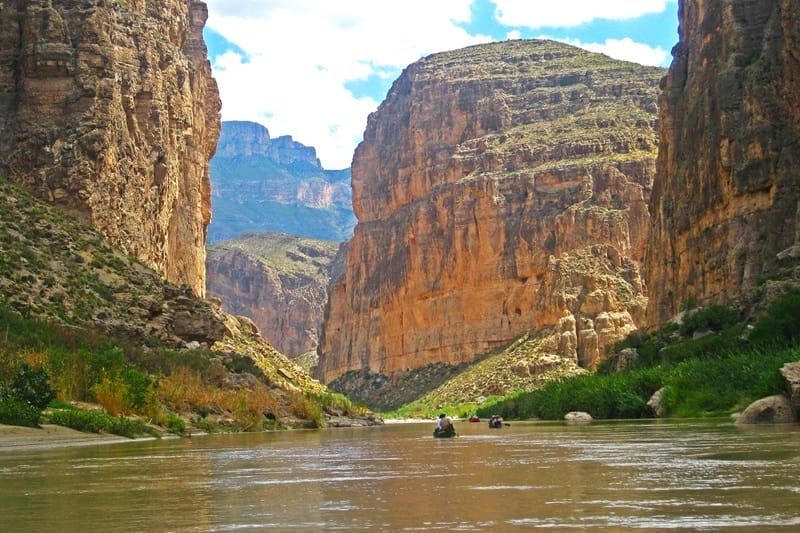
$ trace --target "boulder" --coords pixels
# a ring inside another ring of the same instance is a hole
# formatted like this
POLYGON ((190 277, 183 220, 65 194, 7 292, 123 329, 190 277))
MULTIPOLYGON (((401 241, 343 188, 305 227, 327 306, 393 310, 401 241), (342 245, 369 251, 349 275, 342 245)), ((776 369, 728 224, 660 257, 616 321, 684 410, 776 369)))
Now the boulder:
POLYGON ((646 405, 650 408, 654 415, 659 418, 665 416, 665 410, 661 402, 665 387, 662 387, 655 392, 648 401, 646 405))
POLYGON ((792 408, 796 419, 800 413, 800 362, 792 362, 784 365, 780 371, 786 382, 787 393, 791 403, 792 408))
POLYGON ((736 425, 765 424, 778 424, 795 422, 795 418, 793 414, 791 402, 788 397, 781 395, 774 395, 756 401, 749 405, 736 421, 736 425))
POLYGON ((575 412, 570 412, 565 415, 564 419, 567 423, 576 424, 590 423, 593 419, 589 413, 577 411, 573 411, 575 412))

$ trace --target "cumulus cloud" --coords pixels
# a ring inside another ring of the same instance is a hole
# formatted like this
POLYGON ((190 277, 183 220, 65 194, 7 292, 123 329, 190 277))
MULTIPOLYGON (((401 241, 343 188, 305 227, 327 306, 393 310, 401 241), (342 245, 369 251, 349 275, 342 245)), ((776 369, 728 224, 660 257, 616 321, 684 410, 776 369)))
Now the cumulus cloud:
POLYGON ((620 20, 631 19, 647 14, 660 13, 664 11, 669 3, 673 3, 678 0, 560 0, 553 2, 510 0, 491 0, 497 8, 497 18, 503 24, 514 27, 540 28, 547 27, 572 27, 598 19, 620 20))
POLYGON ((554 39, 594 52, 601 53, 613 58, 638 63, 643 65, 658 66, 663 66, 667 65, 671 57, 670 53, 660 47, 652 47, 646 44, 633 41, 630 37, 621 39, 606 39, 604 43, 584 43, 576 39, 554 39))
POLYGON ((208 27, 237 46, 243 53, 229 52, 211 59, 222 96, 224 120, 255 120, 267 126, 273 136, 290 134, 298 141, 316 148, 325 168, 343 168, 350 165, 353 150, 362 137, 368 114, 377 108, 378 102, 370 98, 356 96, 346 89, 346 84, 376 76, 395 78, 403 68, 426 54, 488 41, 488 37, 470 35, 457 24, 469 21, 471 0, 407 0, 401 3, 376 2, 372 0, 339 0, 332 2, 313 0, 206 0, 209 7, 208 27))

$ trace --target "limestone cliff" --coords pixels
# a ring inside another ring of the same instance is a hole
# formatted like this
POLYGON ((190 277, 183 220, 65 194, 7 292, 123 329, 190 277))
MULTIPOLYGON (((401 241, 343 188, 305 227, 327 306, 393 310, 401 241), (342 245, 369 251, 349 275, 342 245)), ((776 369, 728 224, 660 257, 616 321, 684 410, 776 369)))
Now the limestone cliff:
POLYGON ((219 96, 211 72, 202 32, 208 14, 205 3, 193 0, 107 2, 102 0, 0 0, 0 170, 42 198, 80 214, 118 248, 150 266, 170 281, 187 284, 202 296, 205 285, 205 236, 210 217, 210 194, 208 162, 214 152, 219 131, 219 96))
POLYGON ((292 357, 316 350, 333 262, 339 244, 282 234, 247 234, 236 239, 209 246, 207 260, 208 283, 207 290, 209 296, 218 297, 226 311, 252 319, 266 339, 282 353, 292 357))
POLYGON ((643 318, 645 302, 638 264, 643 258, 649 218, 647 207, 655 168, 658 82, 664 71, 623 62, 550 41, 508 41, 428 56, 405 69, 377 111, 370 116, 363 141, 357 148, 352 168, 353 206, 359 221, 346 255, 346 271, 332 287, 321 344, 317 375, 326 383, 348 372, 365 370, 385 376, 439 362, 454 365, 508 343, 528 331, 554 326, 550 350, 589 367, 600 359, 603 347, 633 329, 643 318))
POLYGON ((652 198, 652 229, 648 246, 646 271, 650 297, 648 313, 650 323, 661 324, 672 317, 687 302, 727 304, 788 267, 797 267, 800 253, 800 3, 796 0, 722 0, 718 2, 682 0, 680 4, 680 41, 673 51, 673 58, 660 100, 661 132, 658 175, 652 198))

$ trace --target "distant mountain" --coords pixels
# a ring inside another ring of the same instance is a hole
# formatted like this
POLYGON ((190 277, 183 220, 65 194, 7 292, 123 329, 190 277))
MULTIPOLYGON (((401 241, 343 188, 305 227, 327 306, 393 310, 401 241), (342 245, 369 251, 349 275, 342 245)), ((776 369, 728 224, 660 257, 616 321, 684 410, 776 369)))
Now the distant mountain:
POLYGON ((230 239, 249 232, 278 232, 329 241, 343 241, 351 236, 356 221, 352 209, 352 194, 350 186, 350 169, 327 170, 322 167, 314 149, 295 141, 289 135, 271 139, 268 129, 257 123, 241 121, 223 122, 217 151, 209 166, 212 186, 212 221, 208 229, 208 244, 230 239))
POLYGON ((231 240, 207 246, 207 295, 220 298, 225 309, 236 315, 243 315, 253 320, 265 338, 282 353, 292 358, 308 352, 315 352, 318 342, 318 330, 322 323, 328 288, 332 275, 339 273, 341 260, 337 254, 339 247, 338 243, 275 233, 246 234, 231 240))

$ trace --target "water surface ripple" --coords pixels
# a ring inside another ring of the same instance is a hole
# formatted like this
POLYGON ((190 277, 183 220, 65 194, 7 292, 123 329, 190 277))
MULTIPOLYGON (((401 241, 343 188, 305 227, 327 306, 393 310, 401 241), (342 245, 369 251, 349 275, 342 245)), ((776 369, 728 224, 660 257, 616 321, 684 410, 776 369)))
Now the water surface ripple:
POLYGON ((800 426, 738 428, 728 422, 667 421, 597 423, 575 426, 556 423, 515 423, 496 431, 484 424, 458 423, 459 438, 432 439, 430 425, 408 424, 372 428, 208 436, 185 439, 0 453, 0 531, 198 531, 275 530, 496 531, 522 529, 645 531, 787 531, 800 529, 800 426))

